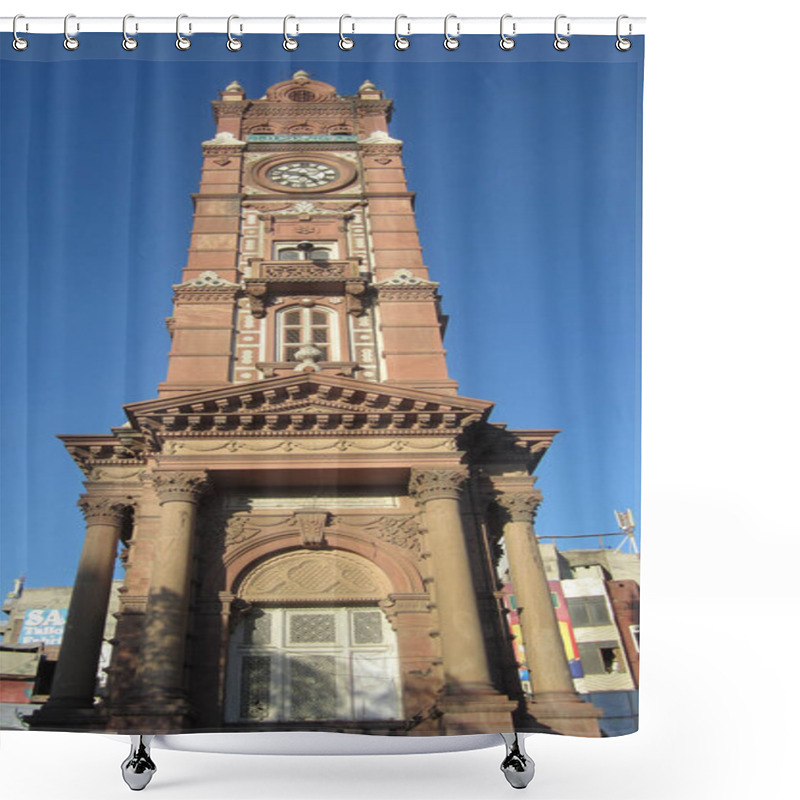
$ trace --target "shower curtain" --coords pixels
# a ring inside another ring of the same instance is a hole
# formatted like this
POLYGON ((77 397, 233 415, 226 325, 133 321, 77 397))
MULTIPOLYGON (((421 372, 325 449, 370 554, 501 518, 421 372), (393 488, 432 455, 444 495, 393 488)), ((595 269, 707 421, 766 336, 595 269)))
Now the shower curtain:
POLYGON ((119 34, 88 34, 69 52, 60 36, 32 36, 25 52, 2 48, 2 563, 3 611, 0 677, 3 728, 108 732, 317 731, 423 736, 518 730, 592 737, 636 731, 639 672, 639 400, 642 36, 621 52, 613 35, 575 37, 565 51, 538 34, 501 50, 496 36, 465 36, 455 51, 426 34, 399 51, 390 36, 355 36, 353 49, 341 51, 336 35, 304 35, 291 53, 277 36, 246 36, 239 52, 226 49, 224 35, 195 35, 183 51, 169 34, 144 35, 135 51, 121 48, 119 34))

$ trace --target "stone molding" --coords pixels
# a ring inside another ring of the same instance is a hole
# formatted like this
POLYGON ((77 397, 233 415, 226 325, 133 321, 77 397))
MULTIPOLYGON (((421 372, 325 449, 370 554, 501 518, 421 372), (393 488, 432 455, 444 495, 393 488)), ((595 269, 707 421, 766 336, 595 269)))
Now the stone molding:
POLYGON ((130 499, 126 498, 102 497, 94 497, 85 494, 80 497, 77 504, 81 509, 87 525, 98 524, 105 524, 117 526, 121 526, 126 510, 131 507, 132 503, 130 499))
POLYGON ((194 279, 183 283, 172 285, 176 301, 202 303, 227 301, 234 299, 241 290, 241 285, 226 280, 217 275, 213 270, 207 270, 194 279))
POLYGON ((542 493, 538 490, 532 490, 527 492, 504 493, 497 496, 495 501, 506 517, 508 522, 522 522, 532 525, 536 515, 538 507, 542 499, 542 493))
POLYGON ((153 474, 153 484, 162 505, 167 502, 178 501, 197 503, 202 495, 211 487, 206 471, 165 471, 153 474))
POLYGON ((418 503, 425 504, 434 499, 450 499, 459 500, 469 475, 466 466, 446 469, 422 469, 412 468, 409 484, 409 494, 416 499, 418 503))

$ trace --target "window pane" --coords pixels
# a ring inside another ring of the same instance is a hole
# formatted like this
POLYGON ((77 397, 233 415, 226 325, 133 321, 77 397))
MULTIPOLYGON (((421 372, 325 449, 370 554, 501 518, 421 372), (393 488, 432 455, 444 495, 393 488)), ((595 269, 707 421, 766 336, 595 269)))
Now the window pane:
POLYGON ((287 326, 291 325, 294 326, 300 326, 300 311, 298 310, 287 311, 283 316, 284 324, 287 326))
POLYGON ((354 644, 379 644, 383 642, 382 620, 382 612, 378 611, 370 611, 366 612, 353 612, 353 630, 354 644))
POLYGON ((246 616, 243 622, 244 626, 244 643, 251 645, 266 645, 270 644, 271 638, 271 614, 260 609, 256 609, 246 616))
POLYGON ((300 348, 296 346, 292 347, 286 347, 284 350, 284 361, 295 361, 295 355, 300 348))
POLYGON ((278 260, 300 260, 300 252, 293 248, 283 248, 278 253, 278 260))
POLYGON ((294 343, 301 343, 301 332, 299 328, 287 328, 284 332, 284 338, 285 342, 289 344, 294 343))
POLYGON ((319 719, 334 719, 337 715, 338 700, 337 695, 336 664, 334 656, 300 656, 291 659, 290 700, 290 718, 296 720, 319 719))
POLYGON ((320 311, 313 311, 311 318, 312 324, 316 326, 327 326, 328 320, 328 316, 326 312, 320 311))
POLYGON ((295 643, 334 643, 336 639, 335 619, 333 614, 295 614, 290 617, 290 642, 295 643))
POLYGON ((313 343, 326 343, 328 338, 327 333, 327 329, 314 328, 312 331, 312 339, 313 343))
POLYGON ((240 715, 242 719, 263 720, 268 719, 270 714, 270 697, 271 665, 270 656, 244 656, 242 660, 242 666, 240 690, 240 715))
POLYGON ((310 259, 316 261, 327 261, 330 257, 330 251, 326 249, 313 249, 310 254, 310 259))

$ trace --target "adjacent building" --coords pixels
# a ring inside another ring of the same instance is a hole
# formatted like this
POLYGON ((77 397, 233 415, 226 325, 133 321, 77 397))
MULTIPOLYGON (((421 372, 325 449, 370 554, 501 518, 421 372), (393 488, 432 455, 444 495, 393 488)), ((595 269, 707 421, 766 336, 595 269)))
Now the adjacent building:
MULTIPOLYGON (((19 579, 3 601, 2 610, 7 617, 0 622, 0 726, 6 728, 23 728, 22 717, 44 703, 49 696, 59 656, 72 594, 72 587, 25 587, 23 579, 19 579)), ((107 685, 107 670, 110 664, 119 598, 118 590, 122 585, 122 581, 113 581, 109 602, 106 611, 100 651, 95 677, 94 698, 98 702, 103 699, 107 685)))

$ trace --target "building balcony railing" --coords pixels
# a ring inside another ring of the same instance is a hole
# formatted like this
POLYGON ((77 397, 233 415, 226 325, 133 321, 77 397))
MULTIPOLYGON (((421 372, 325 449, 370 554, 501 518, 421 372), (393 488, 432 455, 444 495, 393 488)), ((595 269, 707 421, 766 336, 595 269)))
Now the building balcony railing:
POLYGON ((323 260, 269 261, 253 259, 251 263, 251 277, 273 283, 287 284, 344 282, 350 280, 356 280, 361 279, 359 259, 337 260, 323 260))

